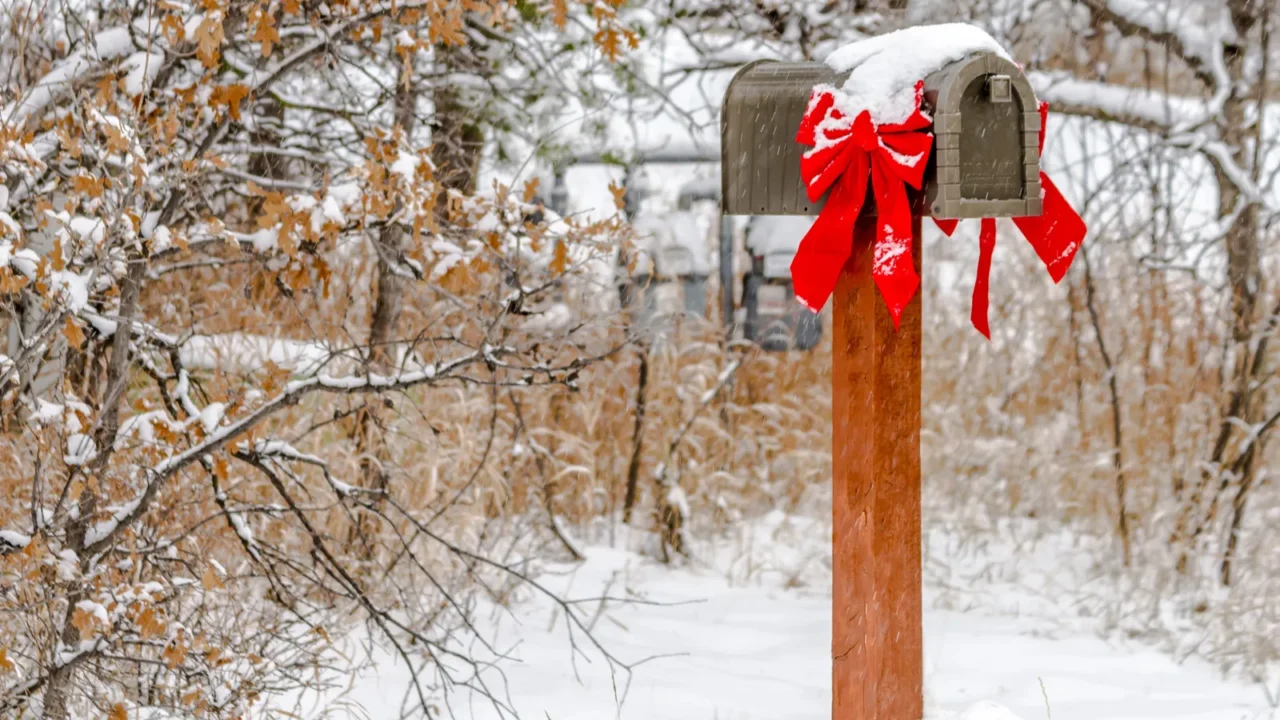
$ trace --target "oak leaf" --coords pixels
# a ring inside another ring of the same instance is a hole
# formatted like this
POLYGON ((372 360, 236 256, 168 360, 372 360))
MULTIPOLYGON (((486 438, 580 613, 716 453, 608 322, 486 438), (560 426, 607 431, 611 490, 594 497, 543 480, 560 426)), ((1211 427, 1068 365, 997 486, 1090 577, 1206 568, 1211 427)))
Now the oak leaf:
POLYGON ((280 37, 275 25, 275 17, 269 12, 263 11, 258 13, 256 27, 251 39, 261 44, 261 54, 264 58, 270 56, 275 43, 279 42, 280 37))
POLYGON ((87 639, 97 636, 95 630, 98 623, 95 614, 78 606, 74 611, 72 617, 72 625, 79 631, 81 639, 87 639))
POLYGON ((55 240, 53 251, 50 256, 50 262, 54 271, 60 271, 65 270, 66 264, 61 240, 55 240))
POLYGON ((170 644, 166 649, 162 655, 169 669, 175 668, 186 660, 188 652, 187 646, 180 637, 170 644))
POLYGON ((626 191, 624 187, 618 185, 614 182, 610 182, 608 188, 613 197, 616 208, 620 210, 625 208, 625 197, 626 191))
POLYGON ((102 124, 103 133, 107 136, 107 149, 113 153, 121 153, 127 151, 131 144, 121 128, 115 124, 110 122, 106 122, 102 124))
POLYGON ((63 331, 64 335, 71 347, 78 349, 82 346, 86 338, 84 333, 73 319, 68 316, 65 321, 63 331))
POLYGON ((201 582, 203 588, 208 591, 225 588, 225 586, 213 568, 211 564, 207 564, 201 582))
POLYGON ((154 608, 148 607, 141 612, 135 621, 136 626, 142 639, 148 639, 163 635, 167 628, 167 624, 160 617, 154 608))
POLYGON ((556 243, 553 254, 553 259, 549 266, 550 270, 557 275, 562 274, 566 271, 568 263, 568 255, 566 242, 559 239, 556 243))
POLYGON ((525 183, 522 197, 524 202, 528 203, 532 202, 537 193, 538 188, 540 184, 540 178, 534 177, 525 183))
POLYGON ((220 47, 224 39, 224 34, 221 13, 214 13, 205 17, 193 34, 197 45, 197 55, 205 68, 213 68, 218 64, 220 56, 220 47))
POLYGON ((242 83, 215 87, 210 96, 210 104, 215 107, 226 106, 233 120, 239 122, 241 118, 241 102, 250 96, 250 88, 242 83))
POLYGON ((29 281, 26 277, 18 274, 14 274, 9 268, 0 268, 0 295, 12 294, 21 290, 29 281))
POLYGON ((100 178, 96 178, 85 173, 79 173, 71 178, 72 186, 76 194, 88 196, 90 198, 96 198, 100 197, 108 186, 108 178, 104 177, 100 178))

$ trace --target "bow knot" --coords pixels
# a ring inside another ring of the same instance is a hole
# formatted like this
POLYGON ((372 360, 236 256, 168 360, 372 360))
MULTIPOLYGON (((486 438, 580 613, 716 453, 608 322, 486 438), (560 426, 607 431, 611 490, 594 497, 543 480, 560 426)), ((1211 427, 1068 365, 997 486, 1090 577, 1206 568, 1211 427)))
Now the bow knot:
POLYGON ((849 257, 854 226, 864 206, 869 182, 879 218, 872 276, 897 326, 904 309, 919 287, 919 278, 912 259, 912 215, 906 187, 921 188, 933 137, 929 130, 931 119, 920 110, 924 82, 916 84, 915 107, 903 122, 877 124, 867 109, 860 109, 850 122, 848 112, 836 105, 847 96, 830 85, 816 86, 796 138, 798 142, 813 147, 802 156, 801 172, 810 200, 815 202, 830 190, 825 207, 803 240, 791 266, 796 298, 817 313, 833 291, 837 277, 849 257))
POLYGON ((880 139, 875 125, 868 111, 864 110, 855 117, 851 131, 851 138, 854 146, 868 153, 877 149, 880 144, 880 139))

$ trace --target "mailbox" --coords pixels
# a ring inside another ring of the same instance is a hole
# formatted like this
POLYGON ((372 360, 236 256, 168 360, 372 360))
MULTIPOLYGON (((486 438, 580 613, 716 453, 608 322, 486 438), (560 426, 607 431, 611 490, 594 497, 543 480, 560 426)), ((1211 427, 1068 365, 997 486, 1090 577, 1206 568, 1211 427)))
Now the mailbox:
MULTIPOLYGON (((922 196, 915 198, 925 214, 948 219, 1033 216, 1041 214, 1038 141, 1040 126, 1037 99, 1023 73, 1013 62, 995 54, 980 51, 926 76, 923 109, 933 117, 935 140, 922 196)), ((824 201, 810 202, 800 175, 800 156, 808 149, 794 140, 814 86, 825 83, 840 87, 849 76, 818 62, 757 61, 742 67, 730 82, 721 111, 723 212, 738 215, 817 215, 824 201)), ((864 212, 874 211, 870 203, 864 212)))

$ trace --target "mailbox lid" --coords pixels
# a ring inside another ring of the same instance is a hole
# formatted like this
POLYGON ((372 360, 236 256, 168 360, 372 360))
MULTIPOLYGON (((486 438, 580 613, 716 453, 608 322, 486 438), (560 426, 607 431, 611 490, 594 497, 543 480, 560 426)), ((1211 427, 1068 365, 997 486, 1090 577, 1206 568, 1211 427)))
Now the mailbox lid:
POLYGON ((800 158, 807 148, 796 142, 795 138, 814 86, 821 84, 840 85, 847 76, 819 62, 782 62, 765 60, 752 62, 738 71, 729 84, 721 110, 722 211, 731 215, 816 215, 824 203, 809 201, 800 173, 800 158))

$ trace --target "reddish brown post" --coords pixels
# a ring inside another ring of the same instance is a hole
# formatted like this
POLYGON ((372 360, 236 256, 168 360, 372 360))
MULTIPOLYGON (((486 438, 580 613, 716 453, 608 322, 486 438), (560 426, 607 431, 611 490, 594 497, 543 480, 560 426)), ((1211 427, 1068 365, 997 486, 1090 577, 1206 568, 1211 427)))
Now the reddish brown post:
MULTIPOLYGON (((833 434, 834 516, 832 661, 833 720, 921 720, 923 713, 920 457, 922 337, 921 293, 917 293, 902 315, 897 332, 871 277, 876 218, 865 213, 856 226, 852 253, 839 278, 833 297, 833 434)), ((917 214, 913 223, 915 265, 920 272, 921 221, 917 214)))

